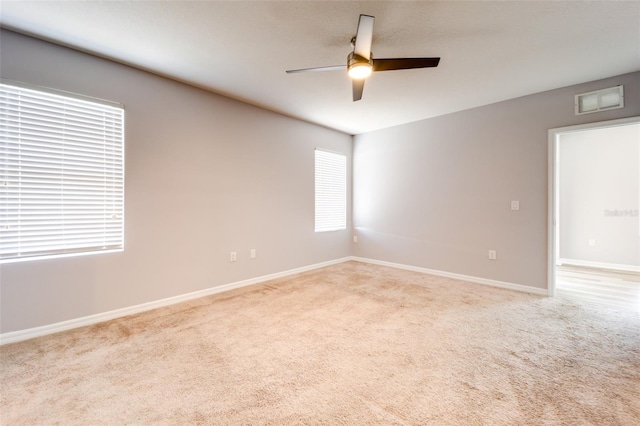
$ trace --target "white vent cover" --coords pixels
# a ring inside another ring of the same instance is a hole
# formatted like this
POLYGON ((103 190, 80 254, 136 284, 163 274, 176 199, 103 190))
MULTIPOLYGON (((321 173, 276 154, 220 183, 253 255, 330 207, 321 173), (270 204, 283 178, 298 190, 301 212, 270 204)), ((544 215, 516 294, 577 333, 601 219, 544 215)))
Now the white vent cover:
POLYGON ((622 85, 596 91, 575 95, 575 114, 579 115, 624 107, 624 100, 623 87, 622 85))

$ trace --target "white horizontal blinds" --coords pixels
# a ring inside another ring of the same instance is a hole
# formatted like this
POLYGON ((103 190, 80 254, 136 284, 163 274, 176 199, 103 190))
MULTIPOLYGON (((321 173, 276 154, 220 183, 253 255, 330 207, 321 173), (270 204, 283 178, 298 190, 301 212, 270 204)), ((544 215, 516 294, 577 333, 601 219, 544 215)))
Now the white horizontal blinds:
POLYGON ((123 108, 0 83, 0 261, 52 255, 119 249, 123 247, 124 196, 123 108))
POLYGON ((346 228, 346 196, 347 174, 346 156, 341 154, 315 149, 315 231, 320 232, 344 229, 346 228))

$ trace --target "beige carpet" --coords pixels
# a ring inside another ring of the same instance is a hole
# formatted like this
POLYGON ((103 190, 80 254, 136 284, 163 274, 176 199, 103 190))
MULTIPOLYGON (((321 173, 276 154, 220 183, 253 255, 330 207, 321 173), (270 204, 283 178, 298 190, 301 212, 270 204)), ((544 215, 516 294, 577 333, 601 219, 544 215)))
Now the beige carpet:
POLYGON ((585 305, 356 262, 350 262, 93 326, 1 347, 1 424, 10 425, 228 424, 233 425, 287 424, 484 425, 640 425, 640 314, 636 311, 585 305))

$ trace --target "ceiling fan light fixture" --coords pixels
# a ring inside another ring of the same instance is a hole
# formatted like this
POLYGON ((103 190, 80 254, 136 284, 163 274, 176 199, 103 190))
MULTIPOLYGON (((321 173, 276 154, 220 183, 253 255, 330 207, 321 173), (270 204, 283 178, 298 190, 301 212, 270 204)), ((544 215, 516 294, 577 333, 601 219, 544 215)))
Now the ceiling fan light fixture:
POLYGON ((367 64, 359 64, 349 68, 348 73, 351 78, 358 79, 362 79, 368 77, 372 73, 372 69, 371 65, 367 64))
MULTIPOLYGON (((351 79, 353 102, 361 101, 366 78, 373 72, 438 67, 440 57, 398 58, 392 58, 374 59, 371 51, 373 35, 374 16, 360 14, 356 34, 351 41, 353 51, 347 56, 347 65, 340 65, 290 70, 285 71, 290 73, 317 71, 347 70, 348 74, 351 79)), ((616 99, 612 94, 606 98, 606 105, 615 103, 616 99)))
POLYGON ((348 57, 348 63, 347 67, 349 76, 354 79, 362 79, 368 77, 372 73, 373 69, 371 61, 354 53, 350 53, 348 57))

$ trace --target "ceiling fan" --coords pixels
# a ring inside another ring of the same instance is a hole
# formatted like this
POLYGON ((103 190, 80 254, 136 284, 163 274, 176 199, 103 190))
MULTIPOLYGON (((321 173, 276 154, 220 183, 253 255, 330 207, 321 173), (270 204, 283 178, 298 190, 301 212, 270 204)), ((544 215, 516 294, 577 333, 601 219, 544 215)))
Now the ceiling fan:
POLYGON ((349 75, 352 79, 353 95, 353 102, 361 100, 364 87, 365 80, 372 72, 432 67, 437 67, 440 60, 440 57, 424 58, 398 58, 374 59, 371 50, 373 33, 374 17, 372 16, 360 14, 356 35, 352 38, 351 42, 354 48, 347 58, 347 65, 340 65, 291 70, 285 72, 290 73, 313 72, 322 71, 347 70, 349 75))

